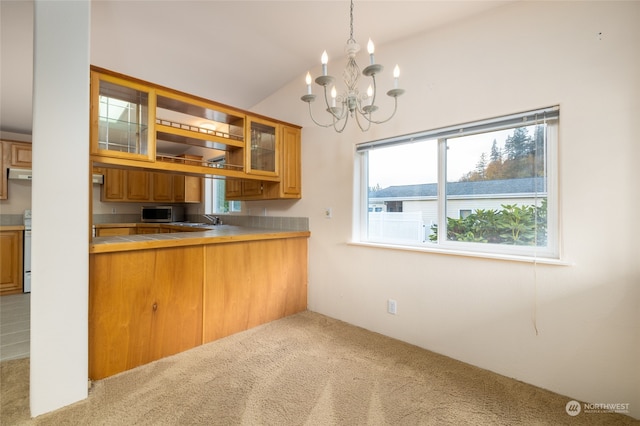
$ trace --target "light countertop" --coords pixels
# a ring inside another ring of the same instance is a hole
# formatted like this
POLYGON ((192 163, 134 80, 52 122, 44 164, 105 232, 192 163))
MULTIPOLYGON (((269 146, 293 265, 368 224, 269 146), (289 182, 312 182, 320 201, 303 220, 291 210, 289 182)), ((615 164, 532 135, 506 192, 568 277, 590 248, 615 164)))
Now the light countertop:
MULTIPOLYGON (((291 238, 310 237, 310 231, 291 231, 279 229, 258 228, 229 225, 216 225, 195 231, 190 227, 186 227, 189 232, 183 232, 148 234, 94 237, 90 245, 89 253, 100 253, 174 247, 226 243, 244 241, 291 238)), ((139 224, 110 224, 106 226, 102 224, 95 227, 139 226, 139 224)), ((173 226, 170 224, 163 224, 163 226, 173 226)))

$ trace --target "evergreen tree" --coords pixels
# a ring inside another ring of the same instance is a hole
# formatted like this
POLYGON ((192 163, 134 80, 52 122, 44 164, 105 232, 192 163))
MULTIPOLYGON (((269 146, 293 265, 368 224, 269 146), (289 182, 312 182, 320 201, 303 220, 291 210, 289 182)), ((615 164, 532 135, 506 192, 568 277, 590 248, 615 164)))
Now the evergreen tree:
POLYGON ((475 173, 476 179, 474 180, 484 180, 485 178, 485 172, 487 165, 486 153, 482 153, 480 159, 477 164, 475 173))
POLYGON ((514 135, 508 136, 505 142, 505 150, 507 155, 507 159, 513 160, 525 157, 533 152, 533 142, 529 135, 526 127, 514 128, 514 135))
POLYGON ((492 144, 490 158, 491 162, 501 162, 502 158, 502 154, 499 148, 498 148, 496 139, 494 139, 492 144))

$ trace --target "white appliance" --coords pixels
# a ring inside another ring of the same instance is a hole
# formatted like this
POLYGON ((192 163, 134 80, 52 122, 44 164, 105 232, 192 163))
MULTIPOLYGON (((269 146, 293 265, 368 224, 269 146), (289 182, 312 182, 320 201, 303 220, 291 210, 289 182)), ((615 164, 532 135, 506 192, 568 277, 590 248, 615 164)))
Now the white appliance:
POLYGON ((24 210, 23 222, 25 230, 24 233, 24 241, 23 245, 24 251, 23 259, 24 267, 23 289, 24 293, 31 293, 31 236, 32 232, 31 223, 31 210, 24 210))

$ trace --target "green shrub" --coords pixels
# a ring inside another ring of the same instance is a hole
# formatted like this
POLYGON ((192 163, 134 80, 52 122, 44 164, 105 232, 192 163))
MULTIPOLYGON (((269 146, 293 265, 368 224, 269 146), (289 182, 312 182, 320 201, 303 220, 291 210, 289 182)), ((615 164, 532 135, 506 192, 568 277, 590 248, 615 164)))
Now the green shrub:
MULTIPOLYGON (((501 204, 502 210, 488 209, 490 210, 477 209, 465 218, 447 218, 447 239, 453 241, 476 242, 482 243, 539 246, 547 246, 547 201, 543 199, 540 207, 531 205, 519 206, 515 204, 511 205, 501 204)), ((431 227, 432 232, 429 238, 432 242, 437 242, 437 224, 431 227)))

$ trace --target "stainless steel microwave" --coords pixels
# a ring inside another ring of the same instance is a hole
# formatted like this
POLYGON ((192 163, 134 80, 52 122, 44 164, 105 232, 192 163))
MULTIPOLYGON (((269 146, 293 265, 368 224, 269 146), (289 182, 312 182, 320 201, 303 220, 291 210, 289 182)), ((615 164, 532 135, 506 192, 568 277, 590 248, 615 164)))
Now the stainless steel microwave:
POLYGON ((141 222, 163 223, 176 222, 184 221, 184 210, 183 206, 175 206, 167 205, 165 206, 143 206, 141 209, 141 222))

